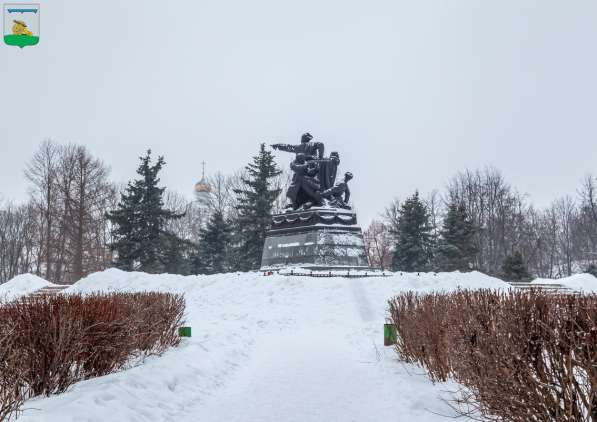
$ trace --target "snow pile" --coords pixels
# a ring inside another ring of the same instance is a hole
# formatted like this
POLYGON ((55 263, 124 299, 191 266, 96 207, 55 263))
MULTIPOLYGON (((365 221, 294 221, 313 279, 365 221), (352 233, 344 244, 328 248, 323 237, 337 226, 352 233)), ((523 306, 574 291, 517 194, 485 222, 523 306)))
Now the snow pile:
POLYGON ((539 278, 532 281, 532 283, 541 284, 560 284, 563 286, 579 292, 593 293, 597 293, 597 278, 590 274, 586 273, 579 274, 575 274, 571 276, 563 278, 557 279, 543 279, 539 278))
POLYGON ((383 347, 383 324, 387 315, 387 300, 395 294, 409 290, 421 292, 446 291, 462 288, 509 288, 506 283, 479 273, 401 274, 375 278, 318 278, 276 275, 264 276, 260 273, 236 273, 207 276, 152 275, 141 273, 127 273, 112 269, 91 275, 64 291, 70 293, 141 291, 150 290, 185 294, 187 309, 186 324, 192 326, 193 337, 183 340, 180 346, 129 370, 78 383, 62 395, 30 400, 25 405, 25 411, 18 421, 66 422, 71 421, 285 421, 367 421, 390 420, 426 421, 446 421, 445 415, 455 414, 441 398, 447 390, 457 390, 455 383, 431 384, 422 370, 399 362, 393 349, 383 347))
POLYGON ((9 281, 3 284, 0 284, 0 301, 11 301, 23 296, 28 295, 46 286, 53 286, 55 285, 39 277, 32 274, 22 274, 15 277, 9 281))

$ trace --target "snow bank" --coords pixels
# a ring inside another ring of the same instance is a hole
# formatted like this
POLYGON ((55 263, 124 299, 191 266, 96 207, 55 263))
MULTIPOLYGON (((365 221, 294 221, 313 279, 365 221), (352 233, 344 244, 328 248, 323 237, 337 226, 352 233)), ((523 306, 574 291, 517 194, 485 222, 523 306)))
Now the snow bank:
POLYGON ((592 293, 597 293, 597 278, 590 274, 586 273, 576 274, 568 277, 557 279, 543 279, 539 278, 532 281, 532 283, 541 284, 560 284, 573 290, 581 292, 592 293))
POLYGON ((396 294, 411 289, 419 292, 448 291, 460 288, 509 288, 506 283, 479 273, 395 274, 389 277, 351 279, 336 277, 327 278, 264 276, 260 273, 236 273, 205 276, 152 275, 141 273, 127 273, 113 269, 91 275, 67 289, 66 293, 158 291, 184 294, 187 306, 186 322, 193 328, 193 337, 184 340, 180 346, 129 370, 79 383, 62 395, 29 400, 19 422, 39 421, 52 422, 85 421, 264 421, 303 422, 329 420, 346 421, 396 420, 421 421, 445 421, 445 415, 455 414, 441 398, 446 391, 458 389, 455 383, 432 384, 421 369, 398 362, 394 350, 383 346, 383 324, 387 315, 387 299, 396 294))
POLYGON ((32 293, 46 286, 52 286, 55 285, 39 277, 32 274, 22 274, 15 277, 9 281, 3 284, 0 284, 0 301, 10 301, 32 293))

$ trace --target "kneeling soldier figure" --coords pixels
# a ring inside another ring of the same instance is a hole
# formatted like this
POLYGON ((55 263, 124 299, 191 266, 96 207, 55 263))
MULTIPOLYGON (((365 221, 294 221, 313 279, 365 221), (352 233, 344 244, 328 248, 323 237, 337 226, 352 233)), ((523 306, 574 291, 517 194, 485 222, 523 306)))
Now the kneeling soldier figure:
POLYGON ((339 208, 350 209, 348 203, 350 196, 350 191, 348 185, 348 181, 350 181, 353 177, 352 173, 348 172, 344 176, 344 180, 335 184, 335 186, 326 190, 321 193, 321 197, 328 198, 330 205, 339 208))

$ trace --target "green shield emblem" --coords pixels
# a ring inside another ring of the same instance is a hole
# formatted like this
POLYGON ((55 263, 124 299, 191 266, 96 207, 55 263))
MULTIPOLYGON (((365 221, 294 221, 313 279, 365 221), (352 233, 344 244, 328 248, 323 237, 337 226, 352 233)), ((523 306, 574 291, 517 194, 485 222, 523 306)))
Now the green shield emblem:
POLYGON ((39 27, 40 9, 39 4, 26 4, 20 3, 16 4, 4 3, 4 40, 7 45, 16 46, 21 48, 38 44, 39 40, 39 27))

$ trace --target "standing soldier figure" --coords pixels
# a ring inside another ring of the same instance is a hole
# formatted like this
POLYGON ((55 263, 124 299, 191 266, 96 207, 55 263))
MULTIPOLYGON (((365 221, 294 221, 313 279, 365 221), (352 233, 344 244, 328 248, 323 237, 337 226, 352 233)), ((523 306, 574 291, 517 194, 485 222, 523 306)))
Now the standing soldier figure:
POLYGON ((306 161, 304 153, 297 153, 295 160, 291 163, 290 167, 293 172, 293 177, 286 195, 291 202, 287 207, 296 210, 302 206, 307 209, 314 205, 321 205, 321 197, 319 193, 320 185, 315 177, 318 171, 317 166, 313 160, 306 161))
POLYGON ((319 159, 323 158, 324 152, 324 144, 320 142, 311 142, 313 136, 309 133, 304 133, 301 138, 301 144, 297 145, 283 144, 274 144, 270 146, 276 150, 284 151, 286 152, 301 153, 305 154, 306 160, 319 158, 319 159))

